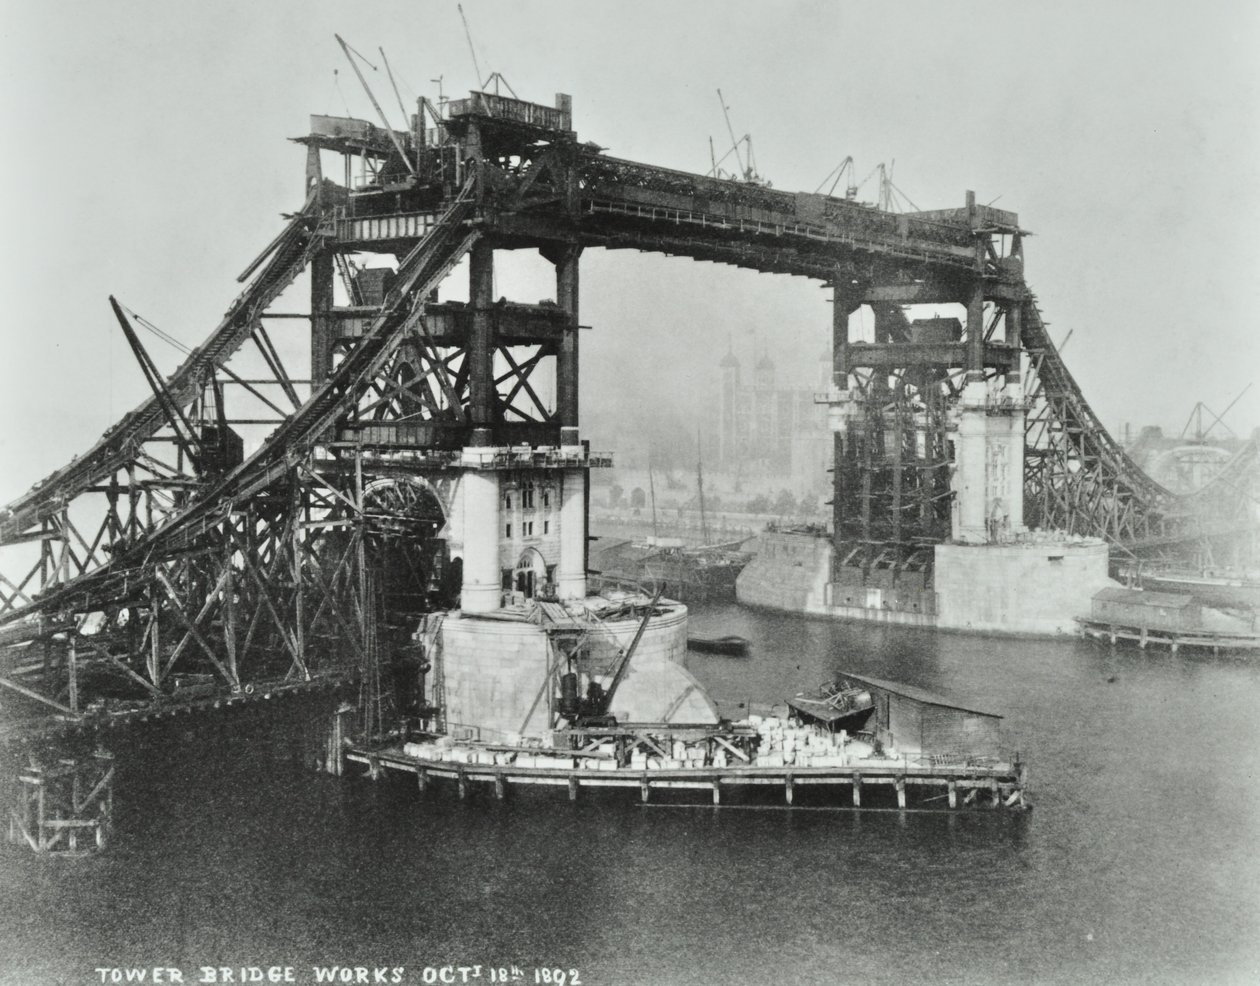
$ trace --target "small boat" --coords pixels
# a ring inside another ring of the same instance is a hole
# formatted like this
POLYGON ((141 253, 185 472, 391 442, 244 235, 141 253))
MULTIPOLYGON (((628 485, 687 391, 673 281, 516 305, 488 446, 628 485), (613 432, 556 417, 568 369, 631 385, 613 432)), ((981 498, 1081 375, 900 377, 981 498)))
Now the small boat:
POLYGON ((859 731, 870 717, 875 707, 874 697, 868 689, 842 678, 824 683, 815 693, 799 694, 786 703, 796 715, 806 720, 818 722, 831 732, 845 730, 851 733, 859 731))
POLYGON ((728 635, 723 637, 710 638, 689 636, 687 640, 688 648, 700 652, 722 654, 732 656, 745 656, 749 653, 750 644, 747 639, 736 635, 728 635))

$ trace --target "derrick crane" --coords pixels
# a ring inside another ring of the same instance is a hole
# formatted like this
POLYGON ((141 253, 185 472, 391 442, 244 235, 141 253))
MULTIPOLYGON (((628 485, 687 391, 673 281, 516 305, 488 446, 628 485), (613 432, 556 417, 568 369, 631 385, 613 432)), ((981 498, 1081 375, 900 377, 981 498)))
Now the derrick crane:
POLYGON ((155 398, 162 411, 180 449, 200 474, 203 468, 203 450, 200 436, 180 407, 172 397, 153 361, 139 339, 127 316, 115 297, 110 296, 109 301, 117 320, 155 398))
POLYGON ((731 143, 730 147, 721 158, 714 159, 712 139, 710 137, 711 170, 709 174, 716 178, 735 178, 748 184, 770 188, 772 184, 757 173, 751 135, 747 133, 737 139, 730 121, 729 109, 719 88, 717 93, 722 109, 726 126, 731 143), (738 175, 729 175, 721 170, 720 165, 734 153, 738 167, 738 175), (741 144, 746 150, 746 157, 740 152, 741 144))
POLYGON ((831 197, 840 181, 847 176, 848 180, 844 188, 844 199, 854 201, 861 186, 854 184, 854 171, 855 165, 853 157, 849 154, 834 168, 825 176, 814 191, 818 195, 829 179, 834 178, 826 194, 831 197))
POLYGON ((1186 438, 1192 421, 1195 425, 1194 441, 1199 442, 1205 441, 1209 433, 1219 424, 1233 435, 1232 430, 1224 423, 1223 419, 1253 385, 1249 382, 1219 415, 1214 412, 1201 401, 1196 403, 1181 433, 1181 438, 1186 438), (1213 420, 1206 430, 1203 426, 1203 414, 1205 410, 1213 420))

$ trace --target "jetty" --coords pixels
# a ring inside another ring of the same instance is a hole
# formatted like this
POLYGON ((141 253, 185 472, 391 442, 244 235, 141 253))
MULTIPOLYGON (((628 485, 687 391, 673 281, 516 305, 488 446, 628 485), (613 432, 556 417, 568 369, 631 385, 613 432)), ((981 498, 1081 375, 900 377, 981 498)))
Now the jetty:
MULTIPOLYGON (((816 789, 828 804, 839 806, 848 801, 854 808, 883 806, 904 809, 944 803, 951 809, 970 807, 1031 808, 1026 796, 1027 766, 1017 761, 999 762, 946 755, 913 757, 823 755, 815 759, 823 762, 784 763, 781 757, 714 760, 677 761, 671 758, 620 761, 616 755, 587 746, 579 750, 530 748, 524 749, 432 743, 409 743, 385 748, 349 747, 345 759, 365 766, 373 779, 390 770, 413 774, 422 793, 435 781, 452 782, 460 798, 468 797, 474 785, 493 790, 496 799, 505 799, 513 786, 549 786, 566 788, 569 800, 576 801, 582 789, 626 789, 638 792, 639 801, 648 804, 654 792, 700 792, 716 806, 732 796, 740 803, 746 802, 750 793, 771 789, 782 792, 782 805, 790 807, 796 802, 797 788, 816 789), (863 792, 871 788, 890 793, 865 802, 863 792)), ((723 745, 718 734, 709 733, 700 738, 701 744, 723 745)), ((632 745, 651 742, 639 736, 632 745)))
POLYGON ((1106 640, 1112 645, 1122 641, 1136 642, 1141 649, 1151 645, 1169 648, 1174 654, 1182 648, 1208 649, 1215 653, 1260 650, 1260 634, 1256 631, 1254 617, 1249 621, 1202 606, 1198 599, 1186 594, 1107 587, 1093 596, 1090 615, 1075 618, 1086 637, 1106 640))
POLYGON ((591 725, 573 724, 530 736, 509 736, 506 741, 483 738, 479 730, 465 728, 460 735, 421 732, 405 741, 375 746, 352 744, 345 751, 345 760, 366 766, 372 779, 389 770, 413 774, 422 792, 434 781, 453 782, 460 798, 467 798, 473 785, 492 787, 495 797, 503 800, 513 786, 565 786, 572 801, 582 789, 636 789, 641 802, 648 803, 653 792, 686 798, 701 794, 700 803, 762 803, 771 791, 773 803, 794 806, 798 787, 811 791, 810 801, 864 808, 863 789, 874 789, 876 807, 976 807, 1029 808, 1027 768, 1018 754, 1007 755, 1000 746, 1000 715, 965 706, 925 690, 866 676, 848 675, 863 684, 872 713, 861 730, 850 733, 826 719, 800 715, 790 700, 781 714, 753 715, 736 722, 618 722, 614 719, 591 725))

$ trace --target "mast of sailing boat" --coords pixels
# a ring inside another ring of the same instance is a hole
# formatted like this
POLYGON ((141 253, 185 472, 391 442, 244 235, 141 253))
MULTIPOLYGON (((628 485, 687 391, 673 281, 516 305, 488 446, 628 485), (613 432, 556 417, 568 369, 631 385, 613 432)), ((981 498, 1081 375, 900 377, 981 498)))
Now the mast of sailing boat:
POLYGON ((698 492, 701 518, 702 532, 702 542, 705 547, 709 544, 704 497, 702 465, 702 458, 700 444, 700 435, 698 430, 697 437, 697 466, 698 492))
POLYGON ((653 475, 651 461, 651 455, 649 450, 649 464, 648 468, 649 478, 649 484, 652 513, 653 537, 658 537, 657 517, 653 475))

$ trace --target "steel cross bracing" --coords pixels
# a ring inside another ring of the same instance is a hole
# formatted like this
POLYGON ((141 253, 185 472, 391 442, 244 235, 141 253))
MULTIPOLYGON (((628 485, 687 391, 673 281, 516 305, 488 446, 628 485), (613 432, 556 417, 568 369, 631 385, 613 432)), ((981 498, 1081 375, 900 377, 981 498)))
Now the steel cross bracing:
MULTIPOLYGON (((354 675, 377 638, 366 553, 367 541, 382 534, 365 508, 361 448, 349 460, 334 448, 330 455, 316 446, 342 421, 355 418, 354 409, 424 310, 421 300, 444 278, 479 235, 465 226, 471 207, 471 181, 418 245, 400 262, 396 285, 356 345, 326 382, 286 419, 257 453, 222 476, 183 477, 197 495, 174 496, 160 513, 138 522, 134 507, 119 519, 113 495, 96 541, 110 551, 75 554, 66 505, 41 525, 63 535, 57 550, 44 537, 39 554, 40 594, 7 577, 0 621, 8 641, 0 685, 73 721, 107 712, 120 682, 156 703, 192 701, 210 692, 235 695, 354 675), (84 614, 96 614, 95 624, 85 625, 84 614), (195 681, 178 672, 196 669, 195 681)), ((276 295, 292 272, 273 261, 247 296, 276 295)), ((97 491, 79 480, 83 467, 70 475, 56 474, 46 486, 65 496, 78 481, 86 494, 97 491)), ((113 447, 94 449, 97 468, 113 469, 113 447)), ((133 423, 149 406, 124 421, 135 448, 145 432, 133 423)), ((146 423, 152 436, 161 437, 161 421, 152 413, 146 423)), ((127 468, 152 465, 142 451, 127 468)), ((148 707, 132 700, 125 710, 142 714, 148 707)))
POLYGON ((1126 554, 1144 554, 1154 550, 1181 546, 1183 557, 1197 561, 1222 551, 1224 540, 1242 549, 1255 535, 1255 507, 1258 502, 1256 443, 1247 443, 1204 487, 1188 495, 1173 495, 1139 468, 1099 422, 1047 334, 1035 298, 1030 296, 1023 323, 1024 341, 1030 367, 1025 383, 1030 405, 1026 423, 1025 462, 1025 512, 1028 525, 1102 537, 1126 554))
POLYGON ((836 383, 859 398, 837 440, 836 539, 871 565, 923 566, 923 549, 949 531, 950 407, 971 371, 991 378, 1023 372, 1027 406, 1026 523, 1100 535, 1134 552, 1203 544, 1246 524, 1256 494, 1256 450, 1245 450, 1208 490, 1177 499, 1141 473, 1102 429, 1053 346, 1023 278, 1021 232, 1014 214, 981 206, 897 215, 842 199, 711 178, 612 158, 575 138, 566 112, 480 93, 455 104, 436 130, 391 135, 361 121, 312 120, 304 206, 241 276, 253 278, 213 332, 147 401, 108 431, 94 447, 14 501, 0 515, 0 700, 6 711, 44 712, 74 723, 103 714, 357 677, 400 629, 380 614, 421 612, 426 600, 392 598, 377 579, 380 564, 428 565, 436 559, 437 517, 425 503, 480 426, 498 446, 559 446, 558 433, 576 426, 576 328, 571 308, 476 301, 467 306, 433 301, 432 292, 476 243, 494 249, 535 248, 576 277, 576 257, 584 247, 645 250, 818 279, 833 287, 841 319, 862 303, 876 312, 876 343, 863 347, 836 339, 836 383), (305 270, 312 274, 312 380, 293 380, 264 327, 276 299, 305 270), (941 300, 967 305, 968 327, 959 339, 917 340, 904 306, 941 300), (392 285, 367 304, 351 256, 360 250, 396 255, 392 285), (212 427, 270 420, 276 427, 247 459, 212 427), (188 455, 175 436, 183 419, 202 429, 188 438, 219 449, 219 456, 188 455), (267 371, 252 378, 229 365, 251 339, 267 371), (542 365, 559 363, 556 408, 534 383, 542 365), (344 156, 344 185, 322 176, 320 150, 344 156), (345 279, 349 306, 331 305, 334 270, 345 279), (268 416, 249 420, 238 404, 268 416))

